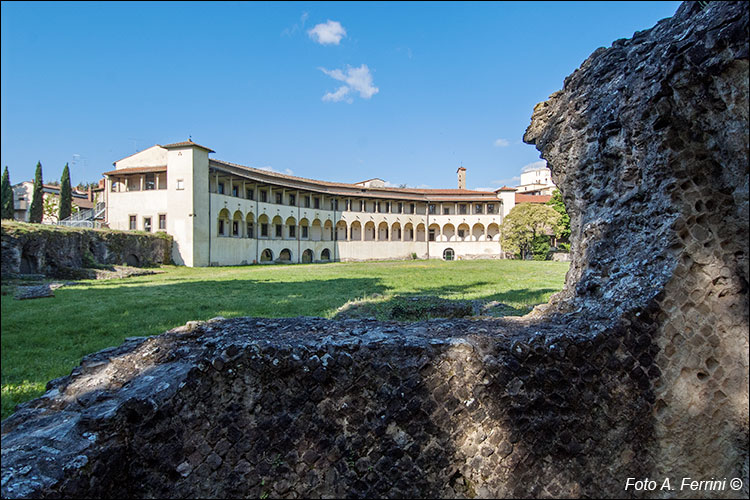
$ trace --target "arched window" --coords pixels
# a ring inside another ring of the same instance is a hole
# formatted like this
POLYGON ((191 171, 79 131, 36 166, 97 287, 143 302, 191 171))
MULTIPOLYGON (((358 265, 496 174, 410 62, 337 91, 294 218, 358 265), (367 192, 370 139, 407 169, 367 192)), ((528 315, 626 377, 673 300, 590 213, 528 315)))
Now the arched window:
POLYGON ((263 262, 269 262, 273 261, 273 252, 269 249, 264 249, 261 253, 260 257, 260 261, 263 262))
POLYGON ((313 255, 312 250, 308 249, 307 249, 303 252, 302 257, 302 262, 305 263, 311 263, 313 259, 313 255))
POLYGON ((454 260, 455 254, 453 249, 451 248, 446 248, 443 253, 443 259, 447 261, 450 261, 454 260))
POLYGON ((327 249, 323 249, 321 253, 321 261, 330 261, 330 253, 329 249, 325 248, 327 249))
POLYGON ((288 249, 284 249, 280 252, 279 257, 279 261, 287 262, 291 262, 292 258, 292 255, 290 250, 288 249))

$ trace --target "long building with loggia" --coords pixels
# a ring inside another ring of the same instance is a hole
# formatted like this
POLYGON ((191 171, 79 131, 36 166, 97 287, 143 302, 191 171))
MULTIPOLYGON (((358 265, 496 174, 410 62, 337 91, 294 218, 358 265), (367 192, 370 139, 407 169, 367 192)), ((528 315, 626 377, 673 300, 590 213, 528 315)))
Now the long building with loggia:
POLYGON ((174 263, 189 266, 238 265, 257 263, 293 263, 420 258, 452 259, 459 258, 503 258, 499 230, 503 219, 515 204, 515 189, 503 187, 494 192, 466 190, 466 168, 458 168, 458 189, 388 188, 380 178, 353 184, 306 179, 208 158, 215 151, 190 141, 161 146, 157 145, 115 162, 115 169, 106 173, 106 219, 110 228, 124 230, 165 231, 174 237, 173 257, 174 263))

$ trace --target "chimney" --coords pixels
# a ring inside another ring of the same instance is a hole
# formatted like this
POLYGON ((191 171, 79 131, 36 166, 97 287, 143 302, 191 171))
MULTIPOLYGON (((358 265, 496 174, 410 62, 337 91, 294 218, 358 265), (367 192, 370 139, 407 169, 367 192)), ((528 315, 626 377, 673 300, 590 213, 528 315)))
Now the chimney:
POLYGON ((458 189, 466 189, 466 168, 462 167, 459 167, 457 171, 458 177, 458 189))
POLYGON ((89 185, 88 188, 87 196, 89 201, 93 202, 93 191, 91 185, 89 185))

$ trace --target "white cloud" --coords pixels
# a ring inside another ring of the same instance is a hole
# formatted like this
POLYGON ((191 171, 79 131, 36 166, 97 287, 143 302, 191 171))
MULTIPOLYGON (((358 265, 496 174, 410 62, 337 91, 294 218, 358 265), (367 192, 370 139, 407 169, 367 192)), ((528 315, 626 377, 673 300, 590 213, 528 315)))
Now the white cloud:
POLYGON ((502 138, 498 138, 498 139, 494 141, 494 146, 499 147, 506 147, 510 145, 510 142, 506 139, 502 138))
POLYGON ((261 170, 269 171, 270 172, 283 174, 288 175, 294 175, 294 172, 290 169, 286 169, 282 172, 279 171, 270 166, 265 166, 261 167, 257 167, 261 170))
POLYGON ((342 38, 346 36, 346 31, 339 22, 328 20, 327 22, 318 24, 307 32, 311 39, 322 45, 326 45, 331 44, 338 45, 342 38))
POLYGON ((340 69, 330 70, 323 68, 318 68, 323 72, 336 80, 344 82, 346 85, 340 87, 334 92, 326 93, 321 100, 337 102, 343 100, 349 103, 353 102, 350 93, 356 92, 364 99, 369 99, 375 94, 379 92, 379 89, 373 85, 373 78, 367 65, 363 64, 359 68, 354 68, 348 65, 345 71, 340 69))
POLYGON ((536 170, 542 168, 546 168, 547 166, 546 160, 541 160, 525 165, 521 170, 522 173, 527 172, 532 170, 536 170))
POLYGON ((309 16, 308 12, 303 12, 303 14, 301 15, 299 23, 295 23, 292 27, 287 27, 282 31, 282 35, 287 36, 291 36, 299 30, 304 28, 305 23, 309 16))
POLYGON ((350 103, 354 102, 350 95, 349 97, 350 88, 346 86, 341 86, 334 92, 329 92, 324 95, 322 99, 324 101, 338 102, 342 100, 346 100, 346 102, 350 103))

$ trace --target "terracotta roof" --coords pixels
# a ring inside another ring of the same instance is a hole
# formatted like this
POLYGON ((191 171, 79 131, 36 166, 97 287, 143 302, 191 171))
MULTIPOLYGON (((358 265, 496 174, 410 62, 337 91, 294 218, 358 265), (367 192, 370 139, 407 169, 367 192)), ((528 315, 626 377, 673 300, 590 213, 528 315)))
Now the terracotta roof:
POLYGON ((92 201, 91 201, 86 198, 81 199, 77 198, 75 198, 72 200, 75 205, 82 209, 89 209, 93 208, 94 205, 92 201))
POLYGON ((105 172, 101 175, 107 176, 111 176, 144 173, 163 172, 167 172, 167 166, 157 166, 153 167, 132 167, 113 170, 113 171, 105 172))
POLYGON ((198 147, 203 149, 206 150, 211 153, 215 153, 215 151, 211 150, 211 149, 192 142, 192 140, 187 140, 189 141, 180 142, 161 146, 166 149, 179 147, 192 146, 198 147))
POLYGON ((459 167, 457 170, 457 172, 460 171, 464 171, 467 169, 463 167, 459 167))
POLYGON ((328 188, 343 188, 356 191, 357 196, 364 194, 386 196, 400 195, 449 196, 458 197, 463 201, 473 201, 480 199, 484 201, 497 200, 495 193, 487 191, 478 191, 462 189, 427 189, 380 187, 372 187, 366 188, 358 184, 341 183, 303 178, 231 163, 222 160, 210 159, 209 164, 214 167, 230 167, 253 174, 285 180, 310 184, 328 188))
POLYGON ((500 191, 516 191, 516 188, 506 187, 508 186, 502 186, 502 187, 494 191, 496 193, 500 191))
POLYGON ((515 204, 524 203, 545 203, 549 201, 552 197, 551 195, 533 195, 515 193, 515 204))

